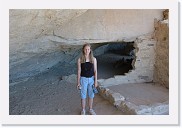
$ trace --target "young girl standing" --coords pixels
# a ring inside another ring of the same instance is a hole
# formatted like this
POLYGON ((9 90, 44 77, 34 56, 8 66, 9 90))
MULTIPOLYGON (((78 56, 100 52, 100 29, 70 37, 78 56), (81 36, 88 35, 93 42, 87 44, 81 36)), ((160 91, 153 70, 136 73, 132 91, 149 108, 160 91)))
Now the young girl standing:
POLYGON ((80 58, 78 59, 77 64, 78 68, 77 81, 77 88, 81 87, 81 107, 82 105, 81 115, 85 115, 86 113, 85 106, 86 108, 86 101, 87 95, 88 93, 89 113, 92 115, 96 115, 92 107, 93 107, 93 99, 94 97, 93 86, 97 87, 97 61, 95 57, 94 58, 93 53, 91 49, 91 45, 87 43, 83 45, 82 49, 82 53, 80 58))

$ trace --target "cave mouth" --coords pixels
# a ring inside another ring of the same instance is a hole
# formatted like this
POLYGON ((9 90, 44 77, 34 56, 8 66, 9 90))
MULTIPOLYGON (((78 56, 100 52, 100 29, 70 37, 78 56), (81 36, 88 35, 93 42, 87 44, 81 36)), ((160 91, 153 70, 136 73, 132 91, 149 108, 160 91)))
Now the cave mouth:
MULTIPOLYGON (((134 42, 108 42, 104 43, 93 43, 91 44, 94 56, 97 58, 98 79, 107 79, 115 76, 116 75, 124 75, 129 72, 133 69, 136 56, 135 55, 135 51, 134 42)), ((65 51, 60 51, 56 53, 52 54, 51 54, 49 58, 57 58, 58 62, 54 65, 50 67, 47 67, 49 66, 42 64, 38 64, 45 68, 47 70, 36 72, 39 69, 35 70, 21 70, 23 71, 17 74, 16 72, 12 75, 10 72, 9 84, 13 85, 26 81, 31 77, 35 76, 35 77, 39 78, 40 75, 44 74, 44 76, 50 74, 53 78, 54 76, 57 78, 61 80, 63 76, 68 76, 73 74, 77 74, 77 60, 80 56, 82 45, 78 45, 74 46, 66 45, 66 49, 63 50, 65 51)), ((25 63, 24 62, 25 68, 31 62, 32 64, 35 60, 40 60, 37 62, 45 62, 45 60, 41 60, 47 57, 43 56, 39 57, 29 61, 25 63)))
POLYGON ((94 55, 97 59, 98 79, 107 79, 115 76, 116 75, 124 75, 129 72, 133 69, 132 63, 135 57, 134 46, 134 42, 110 42, 106 43, 97 44, 97 46, 100 45, 100 46, 94 49, 94 55))
MULTIPOLYGON (((107 42, 105 43, 95 43, 91 44, 91 45, 93 52, 95 58, 96 56, 97 61, 98 79, 107 79, 115 76, 116 75, 124 75, 134 69, 134 65, 133 63, 136 57, 135 55, 135 51, 134 42, 107 42)), ((80 55, 81 49, 82 48, 81 44, 79 49, 74 56, 72 53, 67 60, 73 60, 70 62, 66 62, 66 63, 61 61, 58 65, 52 67, 51 69, 58 73, 59 75, 63 76, 67 76, 73 74, 77 74, 77 68, 76 63, 77 65, 77 60, 80 55)))

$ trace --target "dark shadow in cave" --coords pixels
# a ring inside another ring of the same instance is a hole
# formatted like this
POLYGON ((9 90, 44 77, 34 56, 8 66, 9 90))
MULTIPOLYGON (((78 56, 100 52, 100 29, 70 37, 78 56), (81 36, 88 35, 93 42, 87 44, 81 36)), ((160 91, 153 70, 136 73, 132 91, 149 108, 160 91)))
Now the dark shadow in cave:
POLYGON ((94 51, 95 57, 97 58, 98 72, 98 79, 105 79, 113 77, 115 75, 125 75, 125 73, 129 73, 128 72, 133 69, 132 64, 132 62, 135 57, 134 48, 133 44, 135 43, 133 42, 132 42, 112 43, 114 42, 110 43, 106 43, 100 45, 102 46, 96 48, 94 51))

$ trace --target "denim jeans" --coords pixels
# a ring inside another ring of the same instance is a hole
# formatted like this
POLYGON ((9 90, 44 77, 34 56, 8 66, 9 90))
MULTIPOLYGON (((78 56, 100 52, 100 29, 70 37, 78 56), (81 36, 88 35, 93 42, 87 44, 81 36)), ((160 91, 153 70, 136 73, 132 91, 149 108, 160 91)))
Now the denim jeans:
POLYGON ((93 88, 94 82, 94 76, 93 76, 89 78, 85 77, 81 77, 80 79, 81 89, 81 99, 86 99, 88 93, 88 97, 90 98, 94 98, 93 88))

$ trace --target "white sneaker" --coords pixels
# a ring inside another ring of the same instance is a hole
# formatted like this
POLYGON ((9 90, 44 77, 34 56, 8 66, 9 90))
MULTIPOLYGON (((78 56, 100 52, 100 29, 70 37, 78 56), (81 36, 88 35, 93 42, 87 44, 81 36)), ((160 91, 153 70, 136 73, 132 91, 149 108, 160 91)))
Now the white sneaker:
POLYGON ((84 110, 82 110, 81 113, 81 115, 85 115, 86 111, 84 110))
POLYGON ((96 115, 96 114, 93 109, 90 109, 89 111, 90 115, 96 115))

